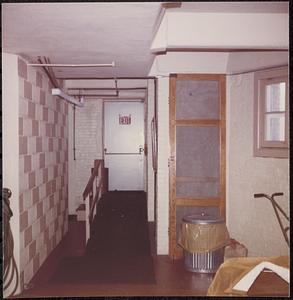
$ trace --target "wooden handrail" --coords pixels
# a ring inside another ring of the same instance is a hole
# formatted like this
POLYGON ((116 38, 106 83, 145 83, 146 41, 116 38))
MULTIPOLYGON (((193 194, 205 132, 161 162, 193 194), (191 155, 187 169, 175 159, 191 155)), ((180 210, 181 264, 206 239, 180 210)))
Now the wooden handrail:
POLYGON ((92 190, 94 179, 95 181, 95 178, 98 174, 99 169, 100 165, 102 162, 102 160, 95 160, 94 165, 93 171, 89 179, 85 189, 83 193, 83 200, 85 201, 86 198, 92 190))
POLYGON ((100 192, 102 184, 102 179, 101 179, 97 188, 96 192, 95 197, 92 204, 90 208, 89 218, 89 222, 91 223, 93 218, 94 209, 99 199, 100 192))
POLYGON ((91 175, 84 190, 83 194, 83 198, 85 202, 86 206, 86 242, 90 238, 91 232, 91 227, 94 217, 95 213, 95 209, 97 205, 103 194, 105 194, 108 190, 108 169, 104 167, 104 161, 99 159, 94 161, 94 168, 91 169, 91 175))

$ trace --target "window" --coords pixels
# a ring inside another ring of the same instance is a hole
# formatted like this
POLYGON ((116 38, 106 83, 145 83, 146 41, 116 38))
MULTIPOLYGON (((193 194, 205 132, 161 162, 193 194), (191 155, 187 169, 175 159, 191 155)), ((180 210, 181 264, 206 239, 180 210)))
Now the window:
POLYGON ((289 149, 289 122, 288 113, 289 107, 288 98, 288 68, 265 71, 255 73, 255 103, 254 152, 255 156, 270 157, 277 157, 284 158, 288 157, 289 149))

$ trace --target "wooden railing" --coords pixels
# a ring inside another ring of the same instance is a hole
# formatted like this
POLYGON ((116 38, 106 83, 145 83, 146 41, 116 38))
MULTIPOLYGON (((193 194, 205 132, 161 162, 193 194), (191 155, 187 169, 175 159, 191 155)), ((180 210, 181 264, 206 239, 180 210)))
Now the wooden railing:
POLYGON ((85 188, 83 194, 83 200, 85 201, 86 227, 86 243, 90 237, 91 233, 91 228, 92 222, 96 214, 96 207, 103 194, 105 194, 108 190, 108 169, 104 167, 104 160, 94 160, 94 168, 91 169, 91 175, 85 188))

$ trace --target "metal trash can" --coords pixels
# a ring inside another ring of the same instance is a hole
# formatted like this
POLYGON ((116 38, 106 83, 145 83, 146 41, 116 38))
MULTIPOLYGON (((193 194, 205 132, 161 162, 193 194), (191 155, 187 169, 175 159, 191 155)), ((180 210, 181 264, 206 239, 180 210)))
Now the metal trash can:
POLYGON ((181 228, 181 233, 179 239, 179 245, 184 249, 184 261, 185 269, 192 272, 207 273, 215 273, 224 260, 224 254, 225 246, 229 243, 230 239, 228 231, 225 222, 223 218, 217 217, 203 213, 201 214, 185 216, 182 221, 181 228))

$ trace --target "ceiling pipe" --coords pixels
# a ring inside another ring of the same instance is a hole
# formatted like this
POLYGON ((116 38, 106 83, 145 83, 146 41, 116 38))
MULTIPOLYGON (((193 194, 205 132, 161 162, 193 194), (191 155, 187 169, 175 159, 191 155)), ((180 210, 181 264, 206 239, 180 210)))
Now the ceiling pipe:
POLYGON ((42 67, 49 79, 51 83, 54 88, 59 88, 59 86, 56 78, 55 75, 50 73, 49 69, 46 68, 42 62, 41 58, 38 58, 38 60, 40 63, 39 65, 42 67))
MULTIPOLYGON (((56 79, 67 80, 113 80, 113 77, 59 77, 56 79)), ((156 79, 156 76, 146 76, 142 77, 116 77, 114 78, 120 80, 124 80, 135 79, 133 80, 143 79, 147 80, 148 79, 156 79)))
POLYGON ((28 66, 42 67, 46 66, 51 67, 115 67, 115 62, 113 61, 112 63, 104 64, 55 64, 49 63, 41 64, 33 63, 29 63, 28 66))
POLYGON ((91 96, 96 97, 119 97, 119 94, 115 93, 116 94, 107 94, 109 95, 105 94, 70 94, 70 96, 76 96, 89 97, 91 96))
POLYGON ((81 102, 77 101, 76 98, 73 97, 68 95, 61 90, 57 88, 57 89, 55 88, 53 89, 52 90, 52 95, 57 96, 58 96, 71 103, 72 104, 73 104, 79 107, 83 107, 84 106, 83 97, 81 97, 81 102))
POLYGON ((114 88, 87 88, 78 87, 74 88, 67 88, 68 91, 75 90, 86 90, 84 91, 93 90, 103 90, 101 91, 108 90, 146 90, 146 87, 140 87, 124 88, 116 88, 118 89, 114 88))

